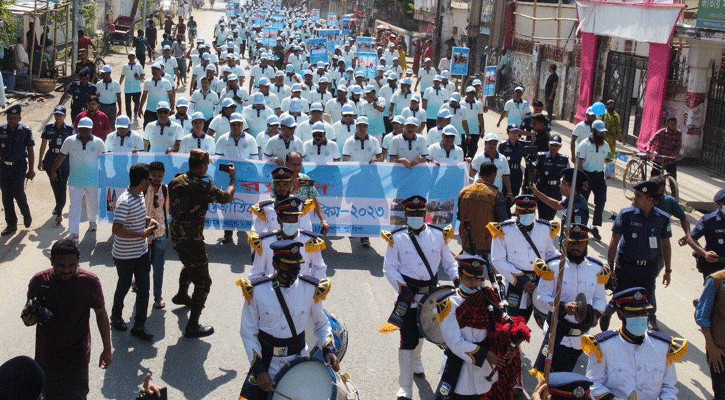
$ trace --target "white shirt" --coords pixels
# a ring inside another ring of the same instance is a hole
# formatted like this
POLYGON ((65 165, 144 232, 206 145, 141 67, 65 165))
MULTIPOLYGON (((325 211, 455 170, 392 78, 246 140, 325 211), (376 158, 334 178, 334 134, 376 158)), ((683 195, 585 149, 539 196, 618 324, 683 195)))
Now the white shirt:
POLYGON ((216 92, 215 92, 210 89, 208 93, 204 93, 198 88, 191 96, 189 109, 187 113, 192 114, 196 111, 201 112, 204 116, 205 120, 208 120, 214 117, 215 112, 216 112, 220 102, 219 97, 216 92))
MULTIPOLYGON (((336 141, 339 146, 343 146, 348 139, 356 134, 356 127, 354 121, 349 125, 343 123, 341 119, 332 125, 333 131, 333 135, 332 139, 336 141)), ((330 138, 328 135, 328 139, 330 138)))
POLYGON ((250 134, 254 137, 258 136, 259 134, 267 129, 267 118, 275 114, 272 108, 266 106, 260 110, 255 109, 251 105, 244 108, 241 113, 246 122, 245 126, 249 131, 250 134))
POLYGON ((572 138, 576 137, 576 143, 575 148, 579 146, 583 141, 591 136, 591 125, 589 125, 586 120, 578 122, 572 132, 572 138))
POLYGON ((89 141, 84 146, 79 134, 69 136, 65 139, 61 147, 60 152, 68 157, 70 169, 68 184, 72 187, 94 187, 99 185, 99 171, 98 162, 100 154, 104 152, 105 148, 104 141, 97 137, 92 135, 89 141))
MULTIPOLYGON (((273 275, 275 272, 273 264, 273 252, 271 248, 271 244, 283 238, 276 233, 270 232, 261 236, 261 255, 258 250, 254 249, 256 253, 253 261, 252 268, 249 275, 250 279, 273 275)), ((301 265, 299 276, 312 276, 318 279, 322 279, 326 277, 326 271, 327 267, 322 257, 321 250, 308 252, 306 246, 300 246, 300 254, 305 261, 301 265)), ((299 231, 293 240, 300 242, 304 244, 316 238, 301 231, 299 231)))
POLYGON ((339 121, 343 118, 341 113, 343 105, 349 105, 355 108, 353 104, 348 98, 342 105, 336 97, 327 101, 324 107, 325 112, 330 115, 332 121, 339 121))
POLYGON ((367 135, 365 141, 362 141, 356 134, 345 141, 343 148, 343 156, 347 156, 350 157, 348 161, 354 162, 367 163, 372 159, 382 153, 382 149, 377 138, 367 135))
POLYGON ((171 56, 167 59, 166 60, 164 56, 160 56, 156 61, 162 63, 164 67, 164 71, 165 73, 170 75, 173 80, 175 77, 175 68, 179 68, 178 63, 175 57, 171 56))
POLYGON ((213 137, 205 134, 201 137, 196 137, 192 134, 188 134, 182 138, 179 149, 179 153, 189 153, 193 149, 200 149, 210 154, 214 154, 216 149, 215 145, 215 141, 213 137))
POLYGON ((258 134, 255 138, 258 150, 259 157, 260 159, 264 157, 262 157, 267 144, 271 137, 268 132, 268 129, 265 129, 265 131, 258 134))
POLYGON ((144 75, 143 67, 137 61, 132 65, 127 63, 123 65, 121 73, 125 77, 124 82, 124 93, 142 93, 141 86, 142 80, 137 80, 134 75, 139 75, 142 79, 144 75))
POLYGON ((106 136, 105 143, 105 151, 120 154, 131 153, 133 150, 144 151, 143 137, 139 133, 131 131, 124 137, 119 136, 117 131, 113 131, 106 136))
POLYGON ((464 112, 464 118, 467 122, 470 135, 477 135, 482 134, 480 127, 479 116, 483 116, 483 103, 475 99, 473 103, 468 103, 465 98, 461 100, 461 106, 464 112))
POLYGON ((275 68, 268 65, 264 68, 261 67, 261 65, 255 65, 251 70, 250 76, 254 79, 254 87, 257 88, 259 87, 259 80, 263 77, 267 77, 271 81, 274 77, 276 73, 275 68))
MULTIPOLYGON (((389 104, 391 101, 395 92, 397 93, 398 87, 392 88, 388 83, 380 88, 377 92, 378 96, 385 99, 387 104, 385 109, 384 116, 389 116, 389 104)), ((376 87, 375 80, 371 80, 371 83, 376 87)))
POLYGON ((434 67, 430 67, 427 71, 425 67, 421 67, 418 71, 417 75, 420 82, 419 85, 420 85, 419 90, 424 93, 427 88, 432 86, 434 78, 438 73, 434 67))
POLYGON ((238 112, 248 105, 250 96, 249 95, 248 90, 238 86, 236 90, 230 89, 227 85, 221 92, 220 98, 220 102, 225 99, 230 98, 236 103, 238 112), (241 102, 236 100, 235 97, 241 100, 241 102))
POLYGON ((150 147, 149 152, 156 152, 165 153, 170 148, 174 147, 175 141, 183 139, 184 132, 180 125, 169 120, 168 125, 164 126, 163 129, 158 120, 148 124, 144 130, 143 140, 149 141, 150 147))
POLYGON ((529 103, 527 101, 522 99, 521 103, 516 103, 512 98, 505 103, 504 107, 504 111, 508 112, 507 120, 508 124, 515 124, 520 126, 524 118, 527 114, 531 112, 529 103))
POLYGON ((270 92, 276 95, 280 101, 285 98, 289 96, 291 93, 291 87, 283 83, 283 85, 279 86, 276 84, 272 84, 270 87, 270 92))
POLYGON ((305 156, 304 161, 319 164, 327 164, 336 161, 340 161, 341 156, 338 144, 326 138, 324 144, 318 146, 311 140, 304 142, 304 150, 305 156))
POLYGON ((400 114, 406 121, 408 117, 413 117, 417 119, 421 125, 425 124, 426 120, 426 110, 419 106, 418 110, 413 110, 409 107, 404 108, 400 114))
POLYGON ((404 94, 399 90, 393 94, 391 100, 390 98, 390 103, 394 103, 393 115, 390 116, 393 117, 401 114, 404 109, 410 107, 410 99, 414 93, 410 92, 404 94))
POLYGON ((182 119, 179 119, 176 114, 170 117, 170 120, 180 125, 184 131, 184 135, 186 135, 190 133, 192 128, 192 123, 190 119, 190 116, 187 111, 186 118, 182 119))
MULTIPOLYGON (((287 97, 283 99, 281 103, 280 108, 282 112, 288 112, 290 104, 292 97, 287 97)), ((303 97, 299 98, 298 99, 302 106, 302 112, 305 113, 309 113, 309 103, 307 99, 303 97)))
POLYGON ((291 152, 299 152, 304 158, 304 146, 302 140, 298 137, 294 135, 287 143, 280 133, 268 140, 266 147, 264 151, 264 156, 267 158, 277 158, 285 160, 287 154, 291 152))
MULTIPOLYGON (((99 97, 99 102, 106 105, 111 104, 116 104, 118 100, 117 95, 121 95, 121 88, 119 82, 112 79, 110 82, 106 82, 103 80, 98 81, 96 84, 96 90, 99 97)), ((132 75, 131 79, 135 80, 132 75)), ((116 123, 112 120, 112 124, 116 123)))
MULTIPOLYGON (((515 219, 510 219, 500 224, 506 239, 497 236, 493 238, 491 250, 491 262, 498 273, 502 275, 507 283, 512 283, 516 281, 515 276, 520 276, 525 272, 530 272, 534 271, 533 263, 538 257, 516 225, 515 219)), ((553 245, 552 233, 548 222, 541 220, 536 220, 532 229, 528 233, 543 259, 550 259, 560 255, 553 245)))
POLYGON ((448 96, 446 92, 443 88, 436 89, 431 86, 424 91, 422 98, 426 100, 427 114, 427 119, 437 119, 437 115, 441 107, 444 103, 448 96))
POLYGON ((458 133, 456 140, 456 145, 461 145, 459 140, 465 133, 462 123, 466 117, 465 112, 462 106, 460 106, 457 108, 451 107, 449 103, 445 103, 441 108, 449 111, 451 115, 451 120, 449 124, 455 127, 458 133))
POLYGON ((324 106, 331 98, 332 100, 332 95, 329 91, 325 90, 324 92, 320 93, 318 88, 314 86, 307 94, 306 98, 311 105, 316 102, 320 102, 324 106))
POLYGON ((389 156, 397 156, 400 158, 404 158, 412 162, 418 157, 428 158, 428 147, 424 137, 416 133, 413 140, 409 140, 405 137, 405 133, 393 137, 389 151, 389 156))
POLYGON ((368 134, 381 141, 383 135, 386 133, 383 119, 384 113, 375 108, 374 105, 379 107, 387 107, 386 99, 378 97, 374 104, 367 101, 368 100, 363 101, 362 105, 359 109, 359 116, 367 116, 369 124, 368 134))
POLYGON ((238 159, 243 160, 258 159, 259 157, 257 142, 253 136, 244 132, 238 137, 229 132, 221 136, 216 143, 216 154, 238 159))
POLYGON ((271 109, 275 111, 280 108, 280 101, 278 97, 274 94, 270 92, 268 94, 264 96, 265 105, 271 109))
MULTIPOLYGON (((300 138, 304 143, 312 139, 312 132, 311 128, 314 123, 309 119, 305 121, 298 124, 295 130, 295 136, 300 138)), ((319 121, 325 126, 326 137, 330 138, 334 136, 334 132, 331 125, 323 121, 319 121)))
POLYGON ((464 161, 464 156, 462 148, 454 144, 453 148, 449 152, 439 143, 434 143, 428 147, 428 151, 429 155, 428 157, 431 161, 435 161, 441 164, 450 164, 462 162, 464 161))
POLYGON ((496 178, 494 184, 501 192, 503 189, 502 177, 510 174, 510 170, 507 158, 502 154, 498 152, 496 157, 492 159, 486 155, 486 151, 485 150, 476 155, 471 162, 471 168, 478 173, 482 164, 486 161, 490 161, 494 163, 498 170, 497 171, 496 178))
POLYGON ((220 113, 213 118, 209 124, 208 130, 214 130, 214 138, 219 138, 224 134, 229 132, 231 128, 230 125, 229 118, 220 113))
POLYGON ((146 107, 146 111, 156 112, 156 109, 159 102, 164 101, 169 101, 169 97, 168 92, 173 91, 173 86, 167 79, 161 78, 156 82, 153 78, 144 82, 144 92, 148 92, 146 107))
POLYGON ((590 137, 579 144, 576 151, 578 159, 583 160, 582 165, 585 172, 602 172, 604 169, 604 164, 609 152, 609 147, 606 141, 603 142, 601 146, 597 147, 590 137))

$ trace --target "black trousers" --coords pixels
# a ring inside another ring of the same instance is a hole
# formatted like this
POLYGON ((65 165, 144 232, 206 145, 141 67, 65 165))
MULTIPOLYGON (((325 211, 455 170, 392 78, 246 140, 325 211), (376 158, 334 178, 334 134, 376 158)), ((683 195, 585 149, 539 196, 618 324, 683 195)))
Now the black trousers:
MULTIPOLYGON (((711 365, 710 370, 713 390, 714 394, 714 400, 725 400, 725 370, 719 373, 715 372, 711 365)), ((722 361, 725 363, 725 360, 722 361)))
MULTIPOLYGON (((547 205, 543 202, 537 199, 537 204, 538 214, 539 218, 550 221, 554 219, 557 211, 547 205)), ((558 186, 544 186, 542 185, 537 187, 540 191, 549 197, 559 200, 562 198, 560 190, 558 186)))
POLYGON ((520 193, 523 180, 523 170, 519 165, 518 168, 511 168, 509 177, 511 185, 511 190, 514 197, 516 197, 520 193))
POLYGON ((124 95, 125 99, 125 106, 126 114, 131 120, 138 114, 139 106, 141 95, 140 91, 139 93, 127 93, 124 95), (131 106, 132 101, 134 105, 132 110, 131 106))
POLYGON ((158 120, 157 114, 156 112, 152 112, 148 110, 144 112, 144 120, 143 127, 145 128, 148 124, 157 120, 158 120))
POLYGON ((111 129, 115 130, 115 126, 118 108, 118 106, 115 102, 111 104, 99 104, 99 110, 106 114, 109 120, 111 127, 111 129))
POLYGON ((588 202, 590 193, 594 192, 594 205, 593 226, 602 226, 603 213, 607 195, 607 185, 604 176, 604 172, 590 172, 586 171, 589 179, 589 190, 581 192, 588 202))
POLYGON ((57 169, 56 174, 58 180, 54 182, 51 178, 50 180, 52 164, 48 166, 44 164, 44 168, 48 176, 54 196, 55 200, 54 215, 62 215, 67 199, 67 185, 69 174, 69 170, 61 167, 57 169))
POLYGON ((478 148, 478 144, 480 139, 480 135, 466 135, 464 138, 463 148, 464 152, 464 157, 468 157, 472 158, 476 155, 478 148))
POLYGON ((426 120, 426 124, 427 132, 436 127, 436 119, 428 119, 426 120))
POLYGON ((413 350, 417 347, 422 336, 418 328, 417 319, 417 308, 409 308, 403 319, 403 323, 400 329, 400 350, 413 350))
POLYGON ((507 312, 509 316, 520 316, 524 318, 528 322, 533 312, 533 306, 530 302, 527 309, 520 309, 519 306, 522 296, 524 295, 523 286, 519 287, 514 286, 509 283, 507 290, 507 295, 506 299, 509 304, 507 307, 507 312))
MULTIPOLYGON (((562 338, 557 338, 554 350, 554 355, 552 359, 552 365, 551 372, 572 372, 575 368, 579 358, 583 351, 560 344, 562 338)), ((544 372, 546 359, 548 352, 548 344, 550 329, 547 329, 540 349, 534 364, 534 368, 540 372, 544 372)))
POLYGON ((27 163, 23 162, 17 162, 11 166, 4 165, 0 166, 0 190, 2 193, 2 201, 5 212, 5 219, 8 226, 16 226, 18 221, 15 209, 16 202, 21 213, 25 219, 31 218, 31 215, 25 192, 24 186, 26 179, 27 163))
POLYGON ((553 112, 554 101, 549 101, 547 96, 546 104, 546 108, 547 114, 550 119, 552 118, 553 112))
POLYGON ((630 260, 626 260, 619 256, 617 256, 615 273, 616 271, 617 292, 635 287, 643 287, 649 292, 649 301, 654 308, 650 312, 650 316, 654 316, 656 312, 656 299, 655 294, 656 280, 658 273, 656 259, 649 261, 647 265, 637 265, 630 260))
POLYGON ((137 284, 134 326, 143 326, 147 317, 150 287, 150 259, 148 251, 138 258, 130 259, 118 259, 114 257, 114 261, 117 271, 118 279, 114 296, 111 316, 111 320, 117 319, 121 319, 125 296, 126 296, 131 286, 134 276, 137 284))

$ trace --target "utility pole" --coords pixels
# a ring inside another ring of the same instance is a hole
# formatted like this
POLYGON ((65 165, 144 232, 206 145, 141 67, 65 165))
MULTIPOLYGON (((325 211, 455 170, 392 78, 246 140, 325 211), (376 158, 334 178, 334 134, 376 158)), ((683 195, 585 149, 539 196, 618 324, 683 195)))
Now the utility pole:
MULTIPOLYGON (((79 0, 73 0, 72 4, 72 56, 71 69, 74 69, 76 64, 78 60, 78 45, 77 47, 78 39, 78 26, 79 0)), ((68 39, 66 38, 66 44, 68 39)))
POLYGON ((467 28, 467 33, 468 41, 465 45, 469 48, 469 75, 473 75, 475 72, 476 63, 479 58, 478 49, 483 47, 478 38, 479 38, 483 0, 472 0, 469 5, 469 24, 467 28))
POLYGON ((434 55, 434 61, 433 65, 437 65, 441 55, 441 47, 442 25, 442 1, 446 0, 436 0, 436 13, 434 35, 433 41, 434 55))
POLYGON ((147 0, 143 0, 142 10, 141 29, 143 29, 145 30, 147 14, 147 0))

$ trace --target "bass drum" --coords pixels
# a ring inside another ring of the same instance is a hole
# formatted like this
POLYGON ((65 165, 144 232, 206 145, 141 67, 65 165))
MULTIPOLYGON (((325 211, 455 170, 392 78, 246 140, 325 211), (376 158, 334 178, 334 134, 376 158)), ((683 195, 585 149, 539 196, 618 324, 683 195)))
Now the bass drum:
MULTIPOLYGON (((344 324, 334 315, 325 310, 324 312, 330 323, 336 352, 335 353, 339 361, 342 361, 347 349, 349 338, 348 331, 344 324)), ((311 318, 306 333, 306 340, 310 356, 314 356, 319 353, 321 358, 321 350, 317 343, 316 337, 314 334, 314 325, 311 318)))
POLYGON ((531 296, 533 305, 533 316, 538 326, 542 329, 546 320, 548 316, 548 309, 547 305, 538 300, 538 294, 539 286, 537 285, 531 296))
POLYGON ((316 358, 308 357, 300 357, 281 369, 275 380, 275 391, 269 392, 268 400, 360 400, 359 392, 352 383, 347 375, 341 375, 333 371, 331 367, 316 358))
POLYGON ((442 298, 453 293, 456 289, 451 285, 436 287, 423 297, 419 303, 417 310, 417 321, 419 329, 425 338, 429 341, 439 346, 444 344, 443 336, 437 319, 438 313, 437 303, 442 298))

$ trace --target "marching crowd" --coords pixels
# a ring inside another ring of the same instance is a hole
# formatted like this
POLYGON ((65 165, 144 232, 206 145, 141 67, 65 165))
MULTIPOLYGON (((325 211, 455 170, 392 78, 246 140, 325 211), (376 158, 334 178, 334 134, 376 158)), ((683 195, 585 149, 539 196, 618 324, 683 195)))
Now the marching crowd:
MULTIPOLYGON (((2 191, 6 222, 3 237, 17 232, 16 202, 27 228, 33 221, 24 190, 24 181, 35 177, 35 168, 48 174, 53 190, 55 224, 62 224, 68 186, 70 199, 69 236, 51 247, 51 268, 32 278, 22 320, 28 325, 37 324, 36 359, 45 377, 45 399, 83 399, 87 396, 90 349, 89 314, 93 308, 104 345, 99 364, 103 369, 113 362, 110 333, 128 331, 123 316, 124 298, 132 288, 137 294, 131 335, 148 342, 155 336, 144 327, 152 293, 155 308, 165 308, 162 292, 165 252, 173 246, 183 266, 172 302, 191 310, 184 337, 197 338, 214 334, 214 329, 199 322, 212 284, 202 231, 209 203, 228 203, 235 197, 235 165, 221 165, 231 178, 227 188, 217 188, 207 180, 210 155, 275 163, 273 196, 253 207, 254 225, 247 238, 254 257, 250 275, 238 282, 245 300, 240 331, 251 367, 243 383, 240 399, 264 399, 298 358, 315 350, 335 374, 344 355, 322 304, 331 287, 323 254, 328 223, 321 211, 313 181, 302 172, 302 162, 394 162, 411 169, 420 164, 469 163, 472 183, 461 191, 457 204, 462 253, 455 257, 448 245, 457 232, 426 223, 427 198, 416 195, 402 201, 407 225, 381 235, 388 246, 382 268, 398 299, 381 333, 400 331, 398 400, 412 399, 413 376, 425 373, 421 357, 424 338, 445 348, 445 360, 435 399, 510 399, 523 388, 520 343, 530 338, 529 317, 547 334, 530 373, 546 383, 537 387, 534 398, 615 399, 637 394, 640 399, 677 399, 675 364, 687 354, 687 340, 658 332, 655 283, 663 267, 663 285, 669 285, 673 272, 670 216, 680 219, 684 235, 679 241, 693 247, 706 285, 696 310, 696 322, 703 329, 716 399, 724 399, 725 277, 725 188, 713 198, 719 207, 691 229, 678 203, 665 194, 665 180, 656 177, 636 185, 633 204, 617 213, 606 261, 587 255, 590 238, 599 242, 611 165, 619 120, 613 100, 602 110, 593 106, 574 132, 569 156, 561 153, 562 137, 550 133, 550 114, 539 100, 530 107, 520 87, 506 104, 498 125, 506 118, 506 138, 485 131, 483 85, 478 79, 453 78, 443 62, 435 69, 427 48, 415 52, 414 68, 407 68, 405 42, 394 35, 376 38, 379 61, 373 78, 357 67, 354 33, 333 50, 329 62, 311 63, 308 41, 320 27, 302 8, 280 9, 287 18, 273 44, 264 39, 257 11, 272 4, 243 4, 236 16, 218 19, 212 38, 197 38, 187 44, 185 19, 163 24, 166 36, 159 58, 153 59, 154 48, 140 30, 136 47, 117 76, 109 65, 98 71, 83 65, 54 110, 54 120, 44 128, 36 161, 32 131, 21 123, 21 106, 12 106, 0 131, 2 191), (166 183, 164 163, 136 164, 129 169, 129 187, 114 203, 112 255, 119 275, 109 317, 98 277, 78 267, 81 208, 85 200, 90 232, 97 230, 99 157, 101 153, 188 153, 189 170, 166 183), (427 299, 434 303, 436 326, 421 326, 419 316, 427 299), (572 373, 582 353, 589 355, 585 376, 572 373), (440 291, 439 266, 457 288, 440 291), (607 330, 614 314, 623 322, 620 331, 607 330), (305 336, 314 336, 318 346, 309 350, 305 336), (323 228, 320 234, 312 232, 313 220, 323 228), (591 221, 588 200, 592 192, 594 205, 591 221), (608 301, 605 286, 615 294, 608 301), (64 105, 70 97, 70 115, 64 105)), ((676 120, 670 120, 649 144, 669 173, 677 174, 672 159, 678 152, 676 120)), ((233 231, 225 231, 224 243, 233 243, 233 231)), ((360 238, 361 246, 370 246, 369 238, 360 238)))

